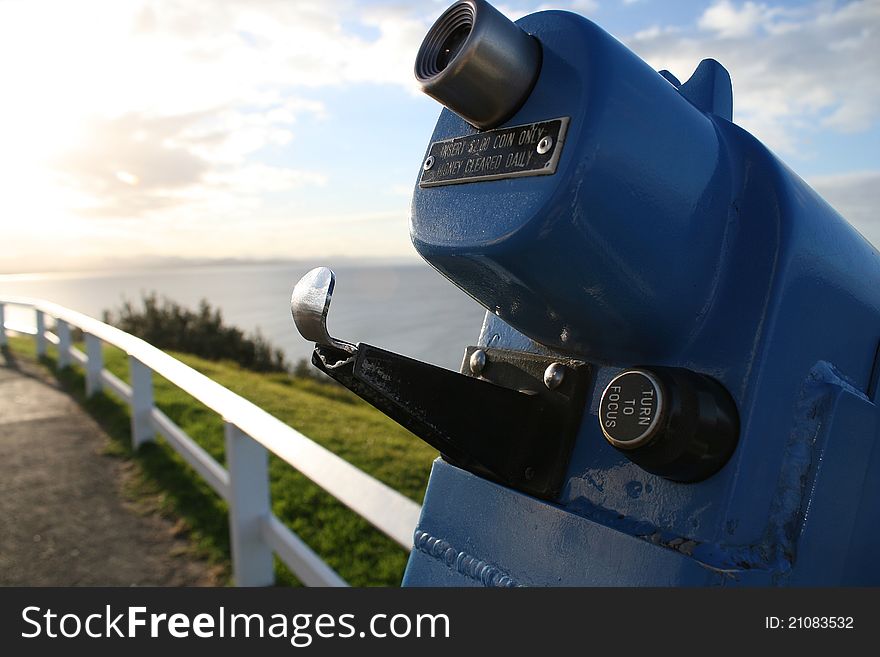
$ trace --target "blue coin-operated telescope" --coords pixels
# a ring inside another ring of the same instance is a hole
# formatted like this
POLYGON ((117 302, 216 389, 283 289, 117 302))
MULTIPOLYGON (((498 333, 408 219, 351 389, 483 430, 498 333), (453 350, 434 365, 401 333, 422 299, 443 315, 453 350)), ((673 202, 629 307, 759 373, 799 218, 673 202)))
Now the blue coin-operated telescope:
POLYGON ((488 310, 477 344, 467 348, 460 375, 373 347, 336 340, 326 332, 326 316, 334 281, 329 269, 310 271, 293 292, 294 319, 303 335, 317 342, 312 362, 442 452, 432 472, 403 584, 468 586, 565 585, 880 585, 880 447, 876 406, 880 333, 880 259, 876 250, 763 145, 732 122, 731 78, 719 63, 705 59, 687 83, 655 70, 593 23, 570 12, 542 11, 512 23, 483 0, 463 0, 447 10, 430 30, 417 57, 416 74, 425 91, 445 105, 421 165, 412 205, 411 234, 415 247, 430 264, 488 310))

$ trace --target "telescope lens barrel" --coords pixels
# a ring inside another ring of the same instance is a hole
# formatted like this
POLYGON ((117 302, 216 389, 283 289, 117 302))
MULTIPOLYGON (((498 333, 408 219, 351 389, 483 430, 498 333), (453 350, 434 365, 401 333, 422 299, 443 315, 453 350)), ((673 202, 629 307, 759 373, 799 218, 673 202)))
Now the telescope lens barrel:
POLYGON ((494 128, 510 118, 526 100, 540 71, 541 63, 541 48, 539 42, 507 18, 484 0, 463 0, 451 6, 434 24, 423 41, 415 62, 415 74, 423 91, 479 129, 494 128))

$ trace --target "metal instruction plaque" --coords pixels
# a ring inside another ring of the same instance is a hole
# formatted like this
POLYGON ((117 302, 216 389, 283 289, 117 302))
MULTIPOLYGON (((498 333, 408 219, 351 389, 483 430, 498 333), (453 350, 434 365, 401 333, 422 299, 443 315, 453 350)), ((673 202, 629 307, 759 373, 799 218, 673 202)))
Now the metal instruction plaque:
POLYGON ((480 132, 475 134, 432 143, 425 161, 419 187, 428 187, 529 176, 548 175, 555 173, 563 146, 569 118, 563 117, 556 119, 480 132))

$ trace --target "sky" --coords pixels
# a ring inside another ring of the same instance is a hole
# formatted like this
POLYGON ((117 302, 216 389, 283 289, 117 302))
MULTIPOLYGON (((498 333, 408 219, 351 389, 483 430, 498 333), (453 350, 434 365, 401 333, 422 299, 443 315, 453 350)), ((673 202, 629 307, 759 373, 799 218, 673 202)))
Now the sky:
MULTIPOLYGON (((249 259, 417 258, 408 235, 409 200, 440 107, 417 90, 411 67, 423 35, 451 0, 0 0, 0 274, 113 266, 152 258, 249 259)), ((880 241, 880 30, 880 0, 779 2, 623 0, 506 0, 495 4, 513 19, 543 9, 565 9, 585 15, 622 41, 656 69, 667 68, 684 82, 702 58, 714 57, 730 71, 734 87, 734 121, 754 134, 821 193, 871 241, 880 241)))

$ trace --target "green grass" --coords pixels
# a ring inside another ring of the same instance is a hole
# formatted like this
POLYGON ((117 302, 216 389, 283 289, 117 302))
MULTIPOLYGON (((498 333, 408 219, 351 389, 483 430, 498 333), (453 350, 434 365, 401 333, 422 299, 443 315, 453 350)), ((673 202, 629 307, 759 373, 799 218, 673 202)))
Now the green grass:
MULTIPOLYGON (((416 502, 421 502, 435 451, 345 389, 283 374, 256 374, 229 362, 216 363, 186 354, 170 354, 245 398, 416 502)), ((111 436, 110 452, 135 464, 136 475, 128 493, 133 497, 153 499, 155 508, 184 526, 198 555, 219 567, 229 580, 229 543, 226 505, 162 438, 142 446, 136 453, 131 450, 128 406, 109 392, 85 399, 83 371, 77 365, 57 372, 55 350, 50 346, 49 355, 40 360, 111 436)), ((269 461, 273 512, 353 586, 394 586, 399 585, 408 554, 403 549, 274 455, 269 461)), ((221 463, 225 463, 222 418, 162 378, 154 375, 154 399, 157 406, 221 463)), ((128 357, 116 348, 104 346, 105 368, 128 382, 128 357)), ((11 352, 18 357, 36 358, 32 338, 10 338, 11 352)), ((277 583, 297 586, 295 577, 276 559, 277 583)))

